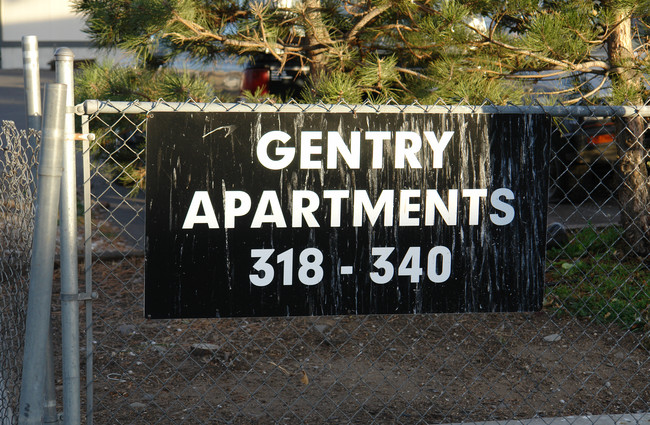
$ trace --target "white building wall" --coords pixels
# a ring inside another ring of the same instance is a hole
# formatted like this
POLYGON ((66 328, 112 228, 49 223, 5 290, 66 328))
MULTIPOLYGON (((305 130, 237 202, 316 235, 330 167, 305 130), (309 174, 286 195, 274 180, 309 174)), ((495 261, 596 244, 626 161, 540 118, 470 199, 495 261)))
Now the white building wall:
POLYGON ((24 35, 36 35, 39 43, 39 60, 41 68, 48 68, 48 62, 53 60, 56 49, 60 47, 70 47, 75 55, 75 59, 100 59, 100 53, 90 48, 87 36, 82 30, 84 23, 83 18, 72 10, 72 3, 68 0, 0 0, 1 60, 2 69, 11 69, 22 68, 22 53, 21 40, 24 35))

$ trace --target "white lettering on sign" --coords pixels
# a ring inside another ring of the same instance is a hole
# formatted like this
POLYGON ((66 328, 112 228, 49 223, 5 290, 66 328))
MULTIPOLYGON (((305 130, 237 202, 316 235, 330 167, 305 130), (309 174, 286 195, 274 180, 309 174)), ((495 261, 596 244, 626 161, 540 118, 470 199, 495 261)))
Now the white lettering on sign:
POLYGON ((321 161, 311 158, 322 154, 322 146, 312 144, 312 140, 321 140, 321 132, 315 131, 305 131, 301 133, 301 144, 300 169, 320 169, 322 165, 321 161))
POLYGON ((261 228, 262 224, 267 223, 273 224, 279 228, 285 228, 287 227, 279 199, 275 191, 263 191, 250 228, 261 228), (270 215, 266 212, 270 209, 270 215))
POLYGON ((353 227, 359 227, 362 225, 363 213, 364 209, 371 225, 374 225, 382 211, 384 217, 383 226, 391 226, 393 221, 393 215, 394 199, 393 190, 383 190, 374 206, 365 190, 354 190, 353 217, 353 227))
POLYGON ((425 213, 425 226, 432 226, 434 223, 435 213, 437 210, 447 225, 452 226, 457 225, 458 190, 454 189, 450 189, 447 194, 449 204, 445 205, 437 190, 427 190, 425 213))
MULTIPOLYGON (((300 148, 299 163, 300 169, 322 169, 325 161, 325 169, 338 169, 338 157, 351 169, 359 169, 361 165, 362 144, 361 139, 362 133, 358 131, 351 131, 349 137, 349 148, 341 133, 330 131, 325 133, 318 131, 301 131, 299 137, 298 144, 300 148), (326 149, 325 155, 322 149, 326 149)), ((385 141, 395 141, 389 145, 394 147, 394 161, 393 166, 397 169, 403 169, 407 166, 412 169, 424 168, 417 156, 425 145, 419 133, 411 131, 368 131, 364 133, 366 143, 366 149, 370 149, 371 165, 372 169, 381 169, 383 164, 385 141)), ((296 147, 284 146, 291 140, 291 136, 283 131, 272 131, 264 134, 257 142, 256 155, 259 162, 265 167, 272 170, 284 169, 294 161, 296 154, 296 147), (280 146, 271 146, 275 142, 280 142, 280 146)), ((452 139, 454 131, 444 131, 439 140, 431 130, 422 132, 427 145, 433 153, 432 167, 438 169, 443 167, 443 159, 444 151, 452 139)))
POLYGON ((496 214, 490 214, 490 218, 493 223, 501 226, 506 225, 513 221, 515 215, 515 211, 511 204, 501 201, 500 197, 504 197, 508 200, 512 200, 515 198, 514 193, 509 189, 505 188, 501 188, 494 191, 491 196, 491 203, 494 208, 503 214, 503 216, 496 214))
POLYGON ((350 141, 351 145, 349 149, 339 132, 328 132, 327 169, 334 169, 338 168, 337 157, 337 153, 339 154, 350 169, 359 169, 360 165, 361 141, 360 132, 351 132, 350 141))
POLYGON ((224 199, 224 228, 235 228, 235 217, 245 216, 250 210, 252 204, 250 196, 246 192, 240 191, 226 191, 224 199))
POLYGON ((319 224, 313 214, 318 208, 320 204, 320 200, 317 194, 313 191, 301 190, 294 190, 292 193, 293 198, 292 207, 292 227, 297 228, 302 227, 303 217, 309 228, 310 227, 319 227, 319 224), (308 202, 305 204, 305 200, 308 202))
POLYGON ((405 161, 408 161, 410 168, 423 168, 417 159, 416 153, 420 151, 422 147, 422 141, 420 137, 417 133, 410 131, 397 131, 395 138, 395 168, 400 169, 405 168, 405 161))
POLYGON ((275 148, 275 155, 281 158, 276 160, 270 158, 268 155, 268 146, 274 141, 278 141, 285 145, 291 138, 287 133, 280 131, 272 131, 263 135, 258 142, 256 151, 258 159, 263 166, 269 169, 276 170, 282 169, 288 166, 293 160, 295 153, 295 149, 291 147, 284 147, 280 146, 275 148))
MULTIPOLYGON (((415 189, 393 190, 382 190, 374 202, 366 190, 324 190, 321 197, 317 192, 306 190, 295 190, 291 192, 291 199, 288 208, 291 216, 289 220, 292 228, 310 227, 315 228, 325 225, 333 228, 341 226, 344 205, 352 208, 352 227, 361 227, 365 221, 373 226, 382 218, 382 226, 392 226, 396 220, 398 227, 433 226, 436 214, 440 215, 443 222, 450 227, 458 224, 459 208, 461 202, 465 204, 469 212, 466 223, 472 226, 480 224, 481 206, 491 209, 487 217, 492 223, 501 226, 511 223, 515 217, 515 210, 512 204, 507 202, 515 199, 514 193, 508 188, 498 188, 488 196, 488 189, 451 189, 446 192, 446 204, 438 190, 430 189, 423 192, 415 189), (317 214, 326 204, 329 208, 329 223, 318 223, 317 214), (394 217, 397 205, 397 219, 394 217), (424 216, 424 224, 419 218, 424 216)), ((248 193, 241 191, 223 191, 223 227, 227 229, 235 228, 242 217, 253 214, 250 228, 260 228, 264 225, 273 225, 278 228, 288 227, 279 192, 271 190, 262 191, 259 199, 252 199, 248 193)), ((183 222, 183 229, 192 229, 206 224, 208 229, 218 229, 219 225, 214 206, 207 191, 195 191, 183 222)))
POLYGON ((399 226, 419 226, 419 218, 411 216, 411 213, 417 212, 421 209, 419 203, 411 203, 411 199, 420 197, 420 190, 400 190, 399 213, 399 226))
POLYGON ((468 198, 469 198, 469 225, 479 225, 479 215, 480 199, 487 196, 487 189, 464 189, 462 196, 468 198))
POLYGON ((366 134, 366 140, 371 140, 373 145, 372 150, 372 169, 381 169, 383 166, 383 153, 384 141, 387 141, 391 139, 391 132, 385 131, 367 131, 366 134))
POLYGON ((207 224, 209 228, 219 228, 215 213, 207 191, 196 191, 191 202, 182 227, 184 229, 192 229, 197 224, 207 224), (201 208, 204 210, 203 214, 198 214, 201 208))
POLYGON ((341 213, 342 203, 343 199, 348 199, 350 195, 349 191, 345 190, 325 190, 323 193, 323 197, 326 199, 330 199, 331 203, 330 206, 330 227, 340 227, 341 223, 341 213))
MULTIPOLYGON (((397 276, 404 276, 409 278, 411 283, 417 283, 424 275, 431 283, 441 283, 447 281, 451 275, 452 257, 451 251, 446 246, 433 246, 426 255, 426 262, 421 262, 422 250, 419 246, 409 247, 401 260, 392 254, 396 252, 395 247, 372 247, 371 251, 374 258, 371 266, 373 271, 369 273, 370 280, 375 284, 384 285, 395 278, 395 261, 399 262, 397 269, 397 276), (421 263, 426 269, 426 275, 422 267, 421 263)), ((282 269, 282 286, 291 286, 298 283, 308 286, 316 285, 322 282, 324 275, 322 264, 324 259, 324 253, 319 249, 312 246, 301 251, 298 258, 297 282, 294 276, 295 272, 294 248, 275 254, 275 263, 272 258, 276 251, 272 249, 251 249, 250 253, 251 259, 256 260, 248 277, 251 284, 258 287, 264 287, 272 283, 276 273, 276 269, 282 269)), ((350 266, 341 266, 339 270, 340 274, 350 274, 350 266)))

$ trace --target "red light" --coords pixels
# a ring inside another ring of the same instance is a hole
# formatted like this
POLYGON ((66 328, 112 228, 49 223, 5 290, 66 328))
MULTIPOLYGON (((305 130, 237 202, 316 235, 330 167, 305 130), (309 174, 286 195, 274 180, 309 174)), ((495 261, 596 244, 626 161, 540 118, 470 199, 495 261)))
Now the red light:
POLYGON ((261 88, 262 89, 261 94, 268 94, 268 85, 270 78, 270 74, 269 70, 265 69, 245 69, 242 75, 241 92, 248 91, 255 94, 257 90, 261 88))
POLYGON ((589 143, 592 144, 596 145, 609 143, 613 142, 613 136, 608 134, 602 134, 592 137, 589 141, 589 143))

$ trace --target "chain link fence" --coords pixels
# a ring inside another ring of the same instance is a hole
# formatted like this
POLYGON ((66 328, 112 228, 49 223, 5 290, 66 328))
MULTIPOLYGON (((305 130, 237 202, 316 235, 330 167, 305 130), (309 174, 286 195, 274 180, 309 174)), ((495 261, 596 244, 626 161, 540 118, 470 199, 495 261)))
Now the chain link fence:
POLYGON ((28 287, 29 281, 28 274, 30 262, 34 221, 35 181, 35 171, 38 159, 39 133, 32 131, 18 131, 12 121, 3 121, 0 133, 0 314, 0 424, 7 425, 17 423, 19 387, 22 359, 28 287))
MULTIPOLYGON (((643 216, 621 219, 627 202, 618 195, 629 182, 619 170, 621 154, 633 148, 645 155, 637 168, 647 189, 649 160, 645 133, 632 133, 637 143, 617 146, 631 131, 624 125, 632 119, 646 120, 635 108, 618 106, 501 108, 515 113, 540 112, 553 116, 553 129, 544 310, 530 313, 391 315, 223 319, 148 320, 143 317, 145 150, 147 113, 166 110, 200 111, 280 111, 377 110, 379 106, 273 105, 170 103, 129 103, 88 101, 78 107, 84 133, 93 132, 97 139, 84 148, 88 169, 84 182, 86 214, 93 217, 85 239, 93 257, 86 255, 86 290, 98 293, 85 327, 88 341, 84 349, 88 367, 88 422, 135 424, 223 423, 236 424, 277 423, 335 423, 382 424, 445 423, 597 415, 623 415, 634 423, 647 423, 650 410, 650 256, 634 254, 624 223, 643 229, 643 216)), ((488 112, 496 110, 493 106, 441 105, 381 106, 407 112, 488 112)))

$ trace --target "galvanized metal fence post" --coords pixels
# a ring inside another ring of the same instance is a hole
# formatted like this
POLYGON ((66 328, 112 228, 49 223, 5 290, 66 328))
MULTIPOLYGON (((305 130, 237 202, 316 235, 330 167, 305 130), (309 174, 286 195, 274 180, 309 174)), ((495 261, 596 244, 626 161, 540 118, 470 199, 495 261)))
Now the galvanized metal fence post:
POLYGON ((63 422, 70 425, 80 423, 80 373, 79 350, 79 308, 77 234, 76 157, 74 135, 74 87, 73 52, 67 48, 60 48, 55 52, 56 70, 56 81, 67 85, 63 156, 63 172, 61 194, 61 305, 62 335, 62 351, 63 365, 62 369, 64 393, 63 398, 63 422))
MULTIPOLYGON (((32 129, 37 131, 41 131, 42 119, 42 110, 40 80, 40 71, 38 49, 38 41, 36 36, 24 36, 22 39, 23 61, 24 86, 25 92, 27 123, 27 129, 32 129)), ((36 147, 35 139, 29 138, 31 148, 35 151, 36 147)), ((36 187, 36 180, 35 178, 31 187, 33 193, 36 187)), ((34 168, 31 173, 36 176, 36 169, 34 168)))
POLYGON ((50 325, 50 332, 48 332, 48 339, 46 347, 46 371, 45 376, 44 399, 43 406, 44 410, 43 415, 43 424, 59 424, 59 416, 57 411, 56 396, 56 390, 54 372, 54 353, 52 335, 50 325))
POLYGON ((36 36, 22 36, 23 61, 24 79, 26 102, 27 122, 28 128, 39 130, 41 129, 41 119, 42 117, 41 108, 40 78, 39 67, 38 41, 36 36))
MULTIPOLYGON (((40 88, 40 70, 38 48, 38 41, 36 36, 24 36, 22 39, 24 84, 26 101, 27 123, 27 129, 41 130, 42 122, 41 97, 40 88)), ((51 333, 48 336, 48 342, 46 346, 47 354, 45 385, 44 418, 44 423, 58 423, 58 414, 56 410, 56 394, 54 378, 53 357, 53 347, 51 337, 51 333)))
POLYGON ((20 402, 19 425, 43 423, 43 396, 46 365, 47 359, 46 355, 50 326, 50 315, 57 221, 62 170, 62 146, 64 123, 65 97, 65 86, 61 84, 48 84, 46 91, 46 102, 39 170, 38 191, 32 254, 28 306, 26 324, 25 345, 20 402))
MULTIPOLYGON (((82 169, 83 191, 84 219, 84 254, 85 288, 86 294, 93 294, 92 275, 92 244, 90 238, 92 234, 91 223, 91 183, 90 154, 90 142, 95 140, 95 136, 90 134, 89 117, 85 115, 81 115, 82 145, 82 169)), ((93 357, 94 353, 93 340, 93 308, 92 299, 88 299, 85 304, 85 321, 86 343, 85 357, 86 377, 86 425, 93 425, 93 409, 94 411, 93 388, 94 383, 93 374, 93 357)))

